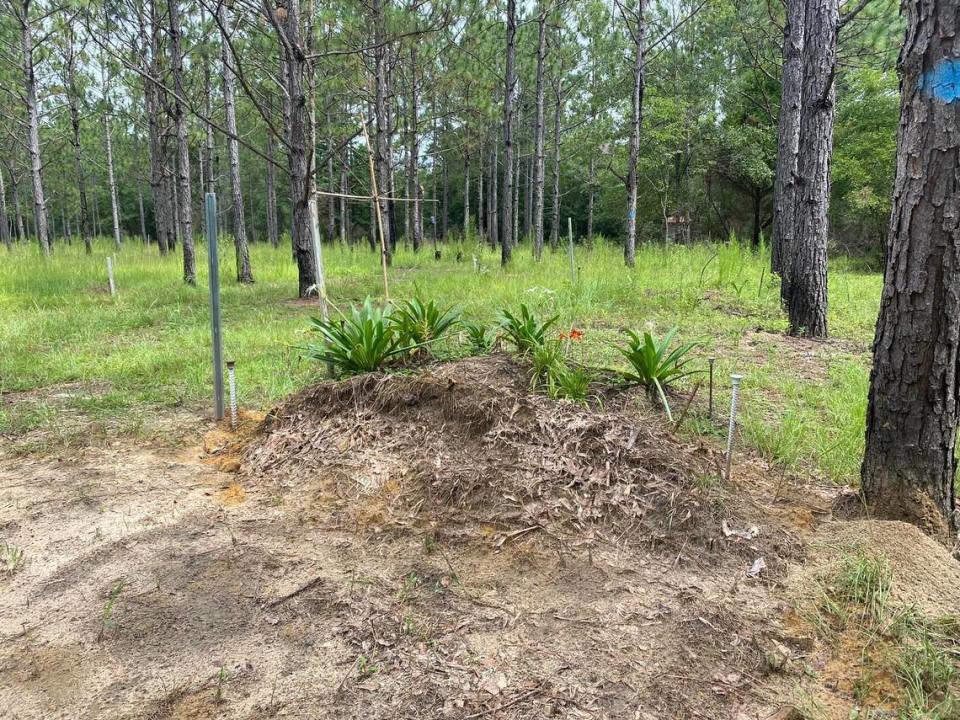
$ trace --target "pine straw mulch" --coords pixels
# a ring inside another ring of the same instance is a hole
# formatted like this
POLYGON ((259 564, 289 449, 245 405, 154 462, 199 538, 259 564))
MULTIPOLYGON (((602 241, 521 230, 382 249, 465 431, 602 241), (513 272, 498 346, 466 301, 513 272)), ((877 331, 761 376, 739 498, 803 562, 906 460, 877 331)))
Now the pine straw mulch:
MULTIPOLYGON (((746 527, 757 521, 756 509, 728 496, 721 481, 723 454, 708 442, 683 438, 672 431, 661 411, 638 389, 613 391, 587 405, 554 400, 530 390, 529 371, 504 354, 433 365, 411 374, 372 374, 308 387, 268 413, 261 427, 261 437, 248 448, 242 470, 247 477, 273 480, 289 488, 324 485, 324 493, 342 499, 342 521, 386 527, 419 525, 426 521, 445 528, 448 536, 471 526, 481 528, 496 546, 524 534, 538 532, 562 543, 646 543, 677 548, 691 544, 712 549, 721 532, 721 522, 746 527)), ((791 538, 772 534, 774 562, 791 538)))

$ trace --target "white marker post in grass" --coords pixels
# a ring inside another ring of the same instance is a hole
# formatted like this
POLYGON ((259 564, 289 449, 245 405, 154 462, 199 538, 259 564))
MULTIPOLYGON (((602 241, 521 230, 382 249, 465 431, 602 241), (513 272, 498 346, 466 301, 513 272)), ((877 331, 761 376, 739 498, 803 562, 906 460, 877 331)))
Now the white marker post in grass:
POLYGON ((113 266, 112 256, 107 256, 106 260, 110 292, 111 296, 116 296, 116 289, 113 266))

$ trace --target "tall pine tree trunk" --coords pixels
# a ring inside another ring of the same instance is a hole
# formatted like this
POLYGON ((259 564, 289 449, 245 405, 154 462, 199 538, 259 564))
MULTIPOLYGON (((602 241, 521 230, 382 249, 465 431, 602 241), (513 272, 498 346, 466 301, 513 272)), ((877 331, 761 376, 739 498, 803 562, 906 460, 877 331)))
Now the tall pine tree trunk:
POLYGON ((544 155, 545 134, 544 91, 544 69, 546 54, 546 34, 547 16, 545 0, 541 0, 538 18, 538 43, 537 50, 535 111, 536 115, 534 133, 534 160, 532 184, 533 188, 532 228, 534 249, 534 258, 540 259, 544 245, 544 172, 545 168, 544 155))
POLYGON ((808 0, 805 28, 802 104, 794 227, 795 235, 782 260, 788 264, 786 297, 791 334, 824 339, 827 335, 827 251, 830 180, 835 114, 835 83, 837 40, 839 25, 839 0, 808 0))
POLYGON ((27 144, 30 158, 36 234, 39 243, 46 256, 52 252, 52 246, 49 235, 46 203, 42 175, 42 162, 39 137, 39 118, 33 54, 33 43, 30 16, 30 0, 21 0, 15 14, 19 22, 24 90, 28 120, 27 144))
POLYGON ((960 390, 958 359, 960 352, 960 185, 957 170, 960 165, 960 98, 956 84, 944 80, 957 75, 960 44, 960 5, 947 0, 925 0, 904 5, 909 25, 900 58, 901 116, 897 145, 897 164, 884 284, 874 346, 867 422, 866 447, 862 471, 862 489, 869 508, 878 516, 909 521, 946 540, 957 528, 954 491, 957 466, 955 451, 960 390))
POLYGON ((627 214, 626 235, 624 247, 624 263, 631 268, 635 266, 636 236, 636 221, 638 186, 639 143, 643 112, 645 59, 645 36, 646 30, 644 13, 646 0, 638 0, 634 26, 627 24, 634 43, 633 81, 631 106, 632 110, 626 180, 627 200, 627 214))
MULTIPOLYGON (((784 276, 784 258, 788 257, 794 234, 795 211, 803 84, 803 55, 805 40, 806 0, 786 0, 787 17, 784 29, 781 95, 778 122, 778 137, 776 169, 774 186, 773 233, 771 249, 771 268, 773 272, 781 274, 782 282, 789 279, 784 276)), ((782 285, 782 297, 785 302, 788 285, 782 285)))
POLYGON ((274 248, 279 247, 279 237, 276 190, 275 143, 273 133, 267 132, 267 138, 266 189, 267 232, 270 244, 274 248))
POLYGON ((560 221, 560 174, 562 118, 563 110, 562 98, 560 86, 562 78, 558 77, 554 83, 555 104, 553 148, 554 152, 552 174, 553 187, 552 202, 552 218, 550 238, 551 251, 556 252, 558 248, 560 221))
POLYGON ((514 172, 513 142, 514 96, 516 84, 515 65, 516 21, 516 0, 507 0, 506 37, 506 64, 504 89, 503 123, 504 142, 503 219, 501 230, 501 264, 505 266, 511 262, 513 239, 513 194, 514 172))
POLYGON ((19 179, 15 172, 11 170, 11 191, 14 203, 15 223, 18 240, 22 242, 27 236, 25 231, 24 222, 19 189, 19 179))
POLYGON ((422 195, 419 176, 419 161, 420 149, 419 126, 419 93, 417 49, 415 43, 410 50, 410 102, 408 127, 409 135, 408 162, 408 176, 411 189, 410 197, 412 199, 407 206, 411 212, 412 236, 413 248, 415 252, 419 251, 423 244, 423 226, 422 195))
POLYGON ((8 250, 12 250, 11 236, 10 227, 8 223, 8 216, 6 200, 6 195, 4 183, 3 172, 0 168, 0 240, 4 243, 8 250))
POLYGON ((177 164, 176 204, 178 209, 180 240, 182 244, 183 260, 183 277, 186 284, 196 285, 196 274, 192 214, 192 192, 190 180, 190 159, 186 110, 181 99, 185 97, 185 88, 183 80, 183 63, 181 19, 179 6, 180 0, 168 0, 170 51, 171 70, 175 95, 173 99, 174 119, 177 142, 177 164))
POLYGON ((237 279, 240 283, 249 284, 254 282, 250 261, 246 229, 243 196, 241 186, 241 180, 238 136, 235 102, 235 79, 234 64, 236 60, 232 55, 226 34, 230 27, 230 16, 226 4, 221 4, 219 10, 219 24, 224 35, 221 39, 222 85, 227 135, 226 139, 230 172, 233 214, 233 231, 237 279))

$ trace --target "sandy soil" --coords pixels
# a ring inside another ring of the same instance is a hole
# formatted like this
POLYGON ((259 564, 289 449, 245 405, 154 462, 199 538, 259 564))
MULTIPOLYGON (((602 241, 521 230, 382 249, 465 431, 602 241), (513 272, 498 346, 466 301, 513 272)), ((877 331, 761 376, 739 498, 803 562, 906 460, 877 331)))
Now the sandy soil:
MULTIPOLYGON (((0 716, 7 718, 501 718, 726 718, 750 720, 793 717, 791 694, 814 654, 809 628, 794 623, 786 563, 803 564, 804 551, 830 503, 823 494, 778 481, 758 459, 744 458, 723 507, 742 529, 744 516, 755 519, 761 534, 749 540, 728 535, 706 514, 696 532, 668 533, 653 541, 631 542, 584 524, 558 541, 560 524, 488 523, 458 505, 427 513, 405 474, 352 460, 373 455, 344 421, 351 442, 298 449, 297 472, 272 477, 256 447, 238 454, 238 439, 218 430, 180 454, 121 441, 59 457, 0 458, 0 540, 24 553, 12 569, 0 570, 0 716), (769 568, 750 578, 747 570, 762 555, 769 568)), ((392 447, 417 438, 397 423, 383 436, 392 447)))

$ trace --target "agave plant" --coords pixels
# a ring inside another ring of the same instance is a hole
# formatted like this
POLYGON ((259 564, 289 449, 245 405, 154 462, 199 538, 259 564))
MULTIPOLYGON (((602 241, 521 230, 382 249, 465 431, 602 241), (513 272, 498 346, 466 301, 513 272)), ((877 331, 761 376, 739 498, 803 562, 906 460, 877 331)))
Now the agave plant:
POLYGON ((426 345, 439 339, 460 322, 461 311, 451 307, 442 311, 433 300, 425 303, 418 297, 414 297, 396 309, 390 318, 390 323, 396 330, 403 342, 415 347, 426 345))
POLYGON ((514 315, 506 309, 502 309, 499 318, 499 323, 508 338, 515 346, 520 353, 525 355, 537 348, 543 346, 547 339, 547 332, 556 322, 559 316, 554 316, 541 323, 525 304, 521 303, 519 315, 514 315))
POLYGON ((336 319, 311 318, 311 330, 319 334, 323 341, 319 344, 311 344, 304 347, 306 357, 330 364, 340 375, 351 375, 378 370, 390 359, 407 351, 409 347, 391 323, 391 310, 389 306, 375 307, 369 296, 360 307, 353 306, 348 314, 336 319))
POLYGON ((632 366, 633 371, 624 374, 626 381, 644 386, 651 393, 655 391, 659 396, 671 422, 673 418, 665 390, 670 384, 692 373, 684 369, 690 359, 688 355, 696 347, 696 343, 681 344, 668 353, 669 347, 677 331, 678 327, 673 327, 661 340, 656 341, 649 331, 644 331, 642 337, 632 331, 627 330, 628 339, 626 347, 618 348, 632 366))

